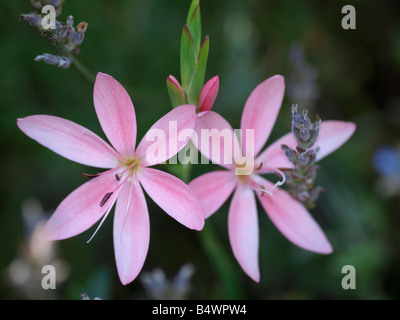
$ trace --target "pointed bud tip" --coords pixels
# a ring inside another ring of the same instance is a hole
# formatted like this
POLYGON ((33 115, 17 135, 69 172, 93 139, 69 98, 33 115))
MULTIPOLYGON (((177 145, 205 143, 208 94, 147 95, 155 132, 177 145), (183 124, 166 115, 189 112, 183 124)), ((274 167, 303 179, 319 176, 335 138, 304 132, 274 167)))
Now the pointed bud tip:
POLYGON ((205 37, 201 47, 203 47, 206 43, 210 41, 210 39, 209 35, 205 35, 207 36, 205 37))
POLYGON ((167 77, 167 81, 171 83, 181 90, 182 92, 182 88, 181 85, 177 79, 172 75, 170 75, 167 77))
POLYGON ((212 82, 218 84, 219 86, 219 76, 217 75, 213 77, 207 82, 212 82))
POLYGON ((199 101, 199 111, 210 111, 212 108, 215 102, 217 95, 219 91, 219 76, 217 75, 210 79, 203 87, 200 94, 199 101))

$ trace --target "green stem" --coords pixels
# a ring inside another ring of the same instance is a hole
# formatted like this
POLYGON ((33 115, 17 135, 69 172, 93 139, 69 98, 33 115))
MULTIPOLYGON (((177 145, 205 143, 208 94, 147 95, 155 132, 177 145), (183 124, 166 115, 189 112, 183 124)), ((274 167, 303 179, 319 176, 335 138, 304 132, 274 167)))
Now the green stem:
MULTIPOLYGON (((224 297, 227 299, 242 299, 243 297, 238 280, 238 276, 236 273, 231 257, 226 253, 226 249, 219 240, 215 233, 214 229, 210 220, 206 220, 205 226, 201 232, 197 233, 204 250, 209 260, 214 267, 222 283, 224 290, 224 297)), ((182 165, 179 175, 182 180, 187 184, 190 180, 191 171, 192 167, 192 163, 190 161, 187 165, 182 165)))
POLYGON ((214 266, 221 281, 223 285, 224 289, 224 298, 232 300, 233 299, 243 299, 243 295, 241 291, 239 282, 238 277, 231 259, 226 252, 224 247, 217 237, 214 229, 211 222, 207 221, 202 231, 198 233, 200 241, 207 256, 214 266))
POLYGON ((66 57, 72 60, 72 64, 77 72, 87 81, 92 85, 95 81, 95 76, 79 61, 76 57, 72 57, 71 53, 68 51, 63 42, 59 41, 55 41, 55 45, 61 54, 66 57))
POLYGON ((90 72, 76 57, 73 58, 73 63, 72 63, 75 68, 81 75, 84 78, 91 84, 94 84, 95 80, 95 75, 90 72))
POLYGON ((54 43, 56 47, 62 55, 67 57, 70 58, 70 54, 68 50, 65 47, 64 43, 60 41, 55 41, 54 43))
POLYGON ((190 178, 191 174, 192 165, 191 163, 187 163, 189 164, 182 165, 182 181, 186 182, 184 183, 188 183, 190 182, 190 178))
POLYGON ((197 158, 197 153, 195 153, 191 152, 191 150, 195 150, 196 148, 193 144, 192 140, 190 140, 186 146, 190 152, 190 157, 189 161, 188 163, 184 165, 182 163, 182 167, 181 178, 185 183, 189 183, 190 181, 192 169, 192 164, 194 163, 198 163, 196 162, 197 158))

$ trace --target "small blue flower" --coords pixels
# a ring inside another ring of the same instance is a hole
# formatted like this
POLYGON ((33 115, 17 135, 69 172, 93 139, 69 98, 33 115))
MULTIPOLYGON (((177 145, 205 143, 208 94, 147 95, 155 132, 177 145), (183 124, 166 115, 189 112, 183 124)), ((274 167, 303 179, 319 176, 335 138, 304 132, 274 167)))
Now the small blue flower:
POLYGON ((380 175, 385 176, 389 176, 397 174, 400 174, 400 151, 393 147, 389 146, 382 146, 375 151, 372 159, 373 165, 375 169, 380 175))

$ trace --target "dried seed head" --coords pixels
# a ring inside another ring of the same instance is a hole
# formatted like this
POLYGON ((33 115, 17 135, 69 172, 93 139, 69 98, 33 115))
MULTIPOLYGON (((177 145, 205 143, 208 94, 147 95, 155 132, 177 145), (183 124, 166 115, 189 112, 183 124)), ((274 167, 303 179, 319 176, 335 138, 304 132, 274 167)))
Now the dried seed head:
POLYGON ((31 0, 31 4, 37 9, 38 9, 42 8, 43 4, 41 0, 31 0))
POLYGON ((76 32, 74 32, 72 38, 73 44, 76 46, 80 45, 83 42, 84 38, 84 33, 76 32))
POLYGON ((68 30, 67 26, 63 23, 56 23, 56 32, 57 38, 61 40, 66 38, 68 35, 68 30))
POLYGON ((87 29, 88 25, 88 23, 82 21, 82 22, 79 23, 77 27, 77 31, 80 33, 85 33, 87 29))
POLYGON ((309 164, 309 158, 306 153, 301 153, 303 154, 300 154, 298 158, 298 162, 300 166, 305 167, 309 164))
POLYGON ((58 64, 59 67, 65 69, 69 68, 72 62, 72 60, 66 57, 61 57, 58 64))
POLYGON ((31 27, 37 27, 41 26, 42 20, 42 16, 34 12, 30 12, 27 14, 20 14, 19 16, 19 20, 22 21, 27 21, 31 27))
POLYGON ((311 136, 310 135, 309 131, 305 128, 298 130, 298 137, 300 138, 301 142, 308 142, 311 136))
POLYGON ((296 163, 297 159, 297 155, 295 151, 289 148, 287 145, 283 144, 282 143, 281 147, 285 152, 286 157, 291 161, 291 162, 296 163))
POLYGON ((309 198, 309 193, 307 191, 303 190, 297 193, 297 198, 302 202, 306 202, 309 198))
POLYGON ((73 28, 74 21, 74 17, 71 15, 70 14, 67 18, 66 24, 68 26, 66 27, 73 28))
POLYGON ((35 8, 40 10, 44 5, 52 5, 56 10, 56 14, 55 29, 47 30, 43 30, 42 24, 43 16, 42 14, 34 12, 30 12, 26 14, 21 14, 19 17, 20 21, 27 21, 31 26, 35 27, 40 31, 42 36, 48 36, 49 39, 52 40, 61 54, 61 56, 59 56, 48 54, 44 54, 36 57, 34 61, 43 61, 48 64, 57 65, 61 68, 65 69, 69 68, 74 61, 71 55, 79 53, 79 49, 76 47, 83 43, 85 33, 88 25, 86 22, 80 22, 75 30, 74 25, 75 21, 72 15, 68 16, 65 23, 59 21, 58 18, 61 13, 64 0, 31 0, 31 3, 35 8))
POLYGON ((318 167, 315 163, 317 154, 319 148, 311 149, 317 139, 319 132, 319 127, 321 120, 317 115, 315 121, 313 124, 308 116, 308 111, 304 110, 299 113, 297 105, 292 105, 292 129, 297 141, 297 145, 294 151, 286 145, 281 146, 284 151, 286 156, 294 165, 293 169, 284 172, 287 179, 286 183, 289 188, 289 193, 296 199, 301 202, 306 206, 310 208, 314 206, 316 200, 321 192, 322 188, 314 185, 317 174, 318 167))
POLYGON ((60 57, 56 56, 46 53, 42 54, 44 55, 39 55, 33 60, 36 62, 43 61, 47 64, 53 65, 57 65, 59 62, 59 58, 60 57))
POLYGON ((62 4, 63 0, 50 0, 49 3, 51 5, 55 7, 58 7, 62 4))

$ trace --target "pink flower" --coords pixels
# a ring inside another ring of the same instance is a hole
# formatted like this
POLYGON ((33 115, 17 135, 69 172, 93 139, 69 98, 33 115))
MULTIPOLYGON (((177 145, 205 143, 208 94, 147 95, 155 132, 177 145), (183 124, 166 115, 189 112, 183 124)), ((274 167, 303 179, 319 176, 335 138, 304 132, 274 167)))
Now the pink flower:
MULTIPOLYGON (((164 172, 149 167, 150 163, 146 153, 152 143, 143 138, 136 149, 136 122, 135 109, 129 96, 121 84, 109 75, 98 73, 94 89, 94 105, 100 124, 112 147, 94 133, 75 123, 61 118, 45 115, 31 116, 18 120, 18 126, 27 135, 41 144, 64 157, 76 162, 90 166, 110 169, 101 173, 84 175, 92 179, 81 186, 64 199, 46 224, 45 235, 51 240, 65 239, 81 233, 89 228, 102 218, 96 232, 108 215, 115 202, 116 206, 114 220, 114 246, 117 269, 121 282, 125 285, 134 280, 142 268, 148 251, 150 234, 148 210, 143 190, 169 215, 190 229, 201 230, 204 224, 204 219, 199 203, 187 185, 177 178, 164 172)), ((166 132, 166 139, 163 143, 168 145, 169 139, 177 139, 168 135, 170 121, 176 122, 178 132, 184 129, 193 129, 196 119, 195 106, 185 105, 171 111, 154 124, 150 130, 157 129, 166 132)), ((188 141, 189 137, 184 141, 177 141, 177 152, 182 149, 188 141)), ((167 152, 161 155, 165 158, 158 157, 160 162, 165 161, 174 155, 167 152)))
MULTIPOLYGON (((297 145, 295 137, 292 133, 287 134, 267 148, 264 152, 260 152, 269 136, 277 117, 283 99, 285 86, 283 76, 277 75, 266 80, 255 88, 249 97, 244 108, 241 121, 241 129, 252 129, 254 134, 254 156, 259 155, 255 158, 254 165, 255 171, 247 175, 236 175, 236 170, 242 166, 235 164, 235 159, 225 159, 220 165, 229 170, 210 172, 200 176, 189 183, 199 200, 206 218, 214 214, 233 192, 228 217, 228 229, 231 246, 235 257, 247 275, 257 282, 260 278, 258 259, 259 233, 257 213, 256 196, 274 224, 291 242, 304 249, 323 254, 328 254, 332 252, 332 248, 324 233, 303 205, 294 199, 285 191, 263 178, 260 174, 276 172, 277 168, 292 167, 280 145, 285 144, 292 148, 297 145)), ((321 147, 317 155, 318 161, 335 150, 348 140, 355 130, 355 124, 349 122, 333 121, 323 121, 320 125, 319 135, 315 145, 321 147)), ((215 128, 233 130, 228 122, 217 113, 210 111, 197 118, 196 131, 202 128, 215 128)), ((223 148, 220 153, 227 149, 236 150, 237 145, 243 154, 245 146, 240 143, 236 135, 232 133, 234 140, 231 144, 224 141, 223 148)), ((203 145, 199 144, 200 150, 204 155, 210 159, 220 154, 201 149, 203 145)), ((242 132, 242 142, 247 134, 242 132)))

